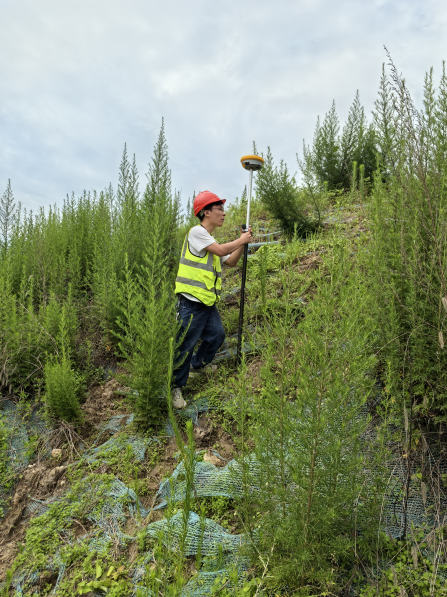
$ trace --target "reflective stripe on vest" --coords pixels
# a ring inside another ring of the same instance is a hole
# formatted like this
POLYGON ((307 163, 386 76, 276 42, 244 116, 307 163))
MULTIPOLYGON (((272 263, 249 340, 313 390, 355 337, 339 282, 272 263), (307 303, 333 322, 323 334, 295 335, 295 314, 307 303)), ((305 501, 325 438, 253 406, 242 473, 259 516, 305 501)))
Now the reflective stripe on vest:
POLYGON ((197 298, 207 306, 211 306, 217 302, 221 294, 221 263, 219 257, 207 251, 204 257, 199 257, 194 255, 190 252, 188 239, 190 230, 186 236, 183 245, 175 287, 175 293, 187 293, 197 298))

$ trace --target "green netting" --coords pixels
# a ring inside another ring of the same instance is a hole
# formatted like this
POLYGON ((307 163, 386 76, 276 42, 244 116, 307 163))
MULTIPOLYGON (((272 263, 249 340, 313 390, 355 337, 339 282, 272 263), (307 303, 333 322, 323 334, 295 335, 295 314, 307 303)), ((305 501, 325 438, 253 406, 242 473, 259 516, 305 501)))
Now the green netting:
MULTIPOLYGON (((202 554, 218 556, 222 551, 233 553, 237 552, 239 548, 246 540, 245 535, 231 535, 222 527, 213 520, 206 519, 202 522, 199 516, 193 512, 190 512, 184 549, 185 556, 189 556, 197 554, 200 542, 202 554)), ((149 524, 146 530, 146 535, 155 538, 161 536, 165 546, 178 552, 180 539, 182 533, 183 517, 181 512, 177 512, 174 516, 149 524)))
MULTIPOLYGON (((242 465, 233 459, 223 467, 217 467, 208 462, 199 461, 195 463, 191 496, 203 497, 218 496, 233 498, 243 497, 243 484, 242 465)), ((156 505, 154 509, 165 508, 169 501, 180 502, 184 500, 186 491, 186 478, 184 465, 182 461, 176 468, 170 478, 162 482, 156 497, 156 505)), ((259 470, 259 464, 255 457, 251 456, 245 463, 250 492, 254 493, 257 489, 255 480, 259 470)))
MULTIPOLYGON (((51 449, 47 440, 51 430, 42 418, 38 408, 35 406, 25 418, 12 400, 7 399, 0 402, 0 408, 2 417, 8 431, 7 467, 12 475, 17 474, 24 470, 29 463, 30 459, 33 455, 29 452, 29 439, 33 436, 39 436, 41 447, 41 458, 49 457, 51 449)), ((11 492, 0 484, 0 502, 8 498, 11 492)), ((6 516, 7 510, 4 513, 6 516)))
MULTIPOLYGON (((186 597, 199 597, 209 594, 216 578, 228 578, 232 568, 237 567, 239 580, 241 584, 249 564, 239 550, 246 540, 245 535, 232 535, 214 521, 207 519, 203 522, 197 514, 190 512, 185 545, 185 555, 194 556, 200 544, 205 559, 201 568, 184 588, 182 595, 186 597)), ((137 539, 124 531, 127 521, 144 519, 149 513, 137 499, 136 493, 116 478, 107 489, 107 500, 100 510, 94 509, 85 516, 93 525, 93 531, 78 541, 68 530, 72 522, 69 506, 62 530, 66 542, 87 541, 90 549, 105 554, 113 543, 122 549, 137 539)), ((242 465, 234 459, 221 468, 201 460, 198 452, 194 468, 192 497, 221 496, 236 499, 243 495, 242 465)), ((119 415, 102 425, 94 447, 83 454, 87 461, 104 458, 115 450, 126 450, 129 445, 136 459, 142 460, 149 445, 159 440, 124 434, 106 439, 107 432, 115 434, 124 429, 132 420, 132 416, 119 415)), ((389 467, 390 478, 384 504, 381 528, 394 537, 402 536, 405 513, 403 489, 409 471, 396 446, 396 457, 389 467)), ((26 445, 30 435, 41 432, 46 435, 48 431, 36 410, 25 422, 20 416, 14 403, 7 401, 2 408, 12 431, 8 455, 12 470, 19 471, 28 464, 26 445)), ((430 529, 443 523, 433 513, 446 508, 446 499, 428 488, 425 504, 417 477, 411 479, 407 510, 407 524, 430 529)), ((169 502, 180 503, 185 499, 186 479, 184 464, 180 462, 170 477, 160 484, 154 509, 164 508, 169 502)), ((162 537, 166 548, 178 550, 183 525, 182 513, 147 525, 146 535, 155 539, 162 537)), ((440 480, 447 473, 447 463, 443 454, 433 447, 412 462, 410 474, 423 469, 440 480)), ((146 594, 151 595, 143 586, 146 565, 153 559, 150 550, 129 571, 132 577, 135 591, 139 588, 146 594)), ((249 485, 248 490, 252 493, 258 492, 259 464, 252 455, 246 462, 245 478, 249 485)), ((64 497, 45 501, 30 499, 24 515, 40 516, 64 497)), ((190 419, 197 425, 199 414, 209 409, 207 398, 201 398, 177 415, 190 419)), ((13 581, 17 595, 22 595, 38 578, 38 574, 18 573, 13 581)), ((48 564, 48 569, 58 572, 57 586, 64 576, 66 563, 57 555, 48 564)), ((366 451, 374 441, 374 432, 369 429, 363 436, 366 451)), ((368 413, 361 411, 357 416, 364 417, 368 413)), ((85 491, 92 489, 86 486, 85 491)))
POLYGON ((144 458, 146 450, 148 446, 160 442, 157 438, 146 438, 136 435, 130 435, 128 436, 122 436, 112 437, 104 443, 89 450, 82 456, 88 463, 105 457, 109 454, 118 450, 125 450, 131 447, 134 457, 141 462, 144 458))

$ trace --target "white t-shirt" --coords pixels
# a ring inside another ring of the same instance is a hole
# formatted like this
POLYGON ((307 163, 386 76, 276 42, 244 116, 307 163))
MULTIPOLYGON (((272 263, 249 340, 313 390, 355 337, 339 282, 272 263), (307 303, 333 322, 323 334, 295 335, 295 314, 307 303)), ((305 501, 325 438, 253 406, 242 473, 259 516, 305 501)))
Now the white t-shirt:
MULTIPOLYGON (((198 257, 203 257, 207 254, 206 247, 218 241, 216 241, 213 237, 203 226, 197 225, 191 229, 188 237, 189 249, 192 254, 198 257)), ((190 300, 197 302, 202 302, 197 298, 187 293, 180 293, 190 300)), ((220 257, 221 265, 231 256, 227 255, 228 256, 220 257)))

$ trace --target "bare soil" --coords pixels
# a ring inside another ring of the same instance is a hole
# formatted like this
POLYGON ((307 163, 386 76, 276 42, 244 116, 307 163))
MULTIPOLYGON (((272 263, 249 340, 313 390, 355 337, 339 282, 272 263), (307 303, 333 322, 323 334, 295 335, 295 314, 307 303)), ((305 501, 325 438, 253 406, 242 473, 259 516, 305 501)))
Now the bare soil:
MULTIPOLYGON (((7 514, 0 524, 0 583, 4 579, 17 554, 20 543, 24 541, 27 525, 32 515, 26 515, 26 508, 36 500, 43 501, 59 498, 70 487, 66 475, 68 465, 76 461, 80 456, 79 445, 80 438, 87 446, 93 437, 97 435, 99 426, 115 416, 122 414, 130 414, 122 395, 115 394, 123 388, 114 378, 101 385, 92 387, 86 401, 82 407, 85 417, 83 424, 75 428, 63 423, 55 430, 50 438, 51 448, 61 448, 61 454, 56 458, 52 457, 42 460, 38 458, 18 476, 18 482, 11 498, 7 514)), ((174 438, 168 438, 155 467, 144 461, 140 467, 139 473, 146 490, 141 502, 146 509, 153 507, 156 494, 162 481, 170 475, 178 464, 175 454, 179 451, 174 438)), ((199 426, 194 428, 194 436, 197 448, 209 451, 214 448, 225 460, 230 460, 236 452, 236 447, 230 434, 221 427, 216 417, 203 413, 199 418, 199 426)), ((92 526, 84 521, 73 521, 73 529, 76 536, 80 537, 89 532, 92 526)), ((151 511, 148 517, 142 524, 146 525, 161 518, 163 514, 158 511, 151 511)), ((42 574, 41 585, 52 584, 51 573, 42 574)), ((136 555, 135 546, 130 546, 128 555, 131 561, 136 555)), ((106 464, 98 472, 113 472, 106 464)), ((107 440, 111 435, 103 434, 103 441, 107 440)), ((186 434, 182 433, 185 444, 187 440, 186 434)))

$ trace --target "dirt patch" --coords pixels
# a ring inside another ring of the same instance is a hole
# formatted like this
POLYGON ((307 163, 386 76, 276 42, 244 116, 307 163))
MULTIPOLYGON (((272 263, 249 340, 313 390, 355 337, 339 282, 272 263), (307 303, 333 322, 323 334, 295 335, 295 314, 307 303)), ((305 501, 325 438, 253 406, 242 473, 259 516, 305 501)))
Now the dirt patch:
POLYGON ((248 372, 248 380, 252 388, 256 390, 262 387, 263 384, 261 376, 261 370, 263 363, 262 359, 257 357, 249 364, 247 374, 248 372))
POLYGON ((222 428, 217 419, 211 416, 207 413, 203 413, 199 418, 199 430, 194 429, 198 436, 201 430, 205 431, 204 435, 196 440, 196 447, 199 449, 214 449, 224 458, 228 460, 232 459, 234 455, 237 451, 235 442, 230 434, 222 428))
POLYGON ((6 572, 11 566, 18 551, 18 542, 23 538, 24 534, 24 529, 23 532, 20 536, 14 537, 11 541, 5 542, 0 541, 0 582, 4 581, 6 577, 6 572))
POLYGON ((319 252, 314 252, 307 255, 300 259, 298 267, 298 272, 302 273, 316 269, 322 262, 321 256, 320 256, 319 252))
POLYGON ((96 426, 116 415, 121 414, 128 414, 129 411, 123 406, 122 396, 118 396, 115 392, 123 388, 115 379, 111 379, 102 385, 94 387, 91 389, 88 397, 82 408, 87 420, 91 423, 96 426))
POLYGON ((76 538, 82 537, 87 534, 92 530, 94 526, 92 522, 90 521, 85 521, 81 523, 80 521, 74 519, 72 527, 76 538))
POLYGON ((218 437, 217 442, 216 449, 221 456, 228 460, 232 459, 237 452, 236 445, 231 435, 227 432, 222 429, 220 429, 218 433, 218 437))
MULTIPOLYGON (((67 424, 61 422, 50 438, 50 444, 57 456, 29 465, 17 478, 17 484, 9 506, 9 510, 0 525, 0 581, 5 579, 6 573, 17 555, 19 544, 24 541, 27 526, 32 515, 26 507, 36 505, 36 501, 54 500, 63 495, 70 486, 66 476, 69 463, 77 460, 81 452, 77 450, 81 437, 67 424)), ((170 476, 180 461, 175 456, 178 451, 175 438, 167 438, 155 465, 148 453, 146 461, 139 466, 139 477, 145 490, 140 498, 143 506, 149 511, 155 504, 155 497, 162 481, 170 476)), ((128 414, 122 405, 122 397, 114 393, 122 386, 113 379, 100 386, 93 388, 83 408, 86 420, 83 426, 86 435, 96 433, 98 425, 118 414, 128 414)), ((202 414, 199 418, 199 426, 194 428, 194 434, 197 450, 205 449, 211 455, 214 448, 225 460, 231 460, 236 452, 236 447, 230 434, 224 430, 213 412, 202 414)), ((76 537, 81 537, 91 531, 91 524, 83 521, 73 521, 72 528, 76 537)), ((163 517, 163 512, 151 510, 146 520, 140 523, 146 525, 163 517)), ((116 473, 105 463, 96 473, 108 472, 116 473)), ((132 561, 139 552, 134 545, 128 555, 132 561)), ((49 574, 41 580, 43 584, 52 584, 49 574)), ((182 431, 182 442, 187 443, 186 434, 182 431)))
POLYGON ((28 521, 30 517, 26 512, 26 508, 37 500, 42 501, 49 499, 55 499, 65 492, 67 485, 65 478, 67 467, 63 465, 58 465, 54 458, 38 464, 30 465, 22 472, 9 505, 9 510, 0 525, 0 581, 5 578, 6 571, 11 565, 17 553, 18 545, 24 538, 28 521))

